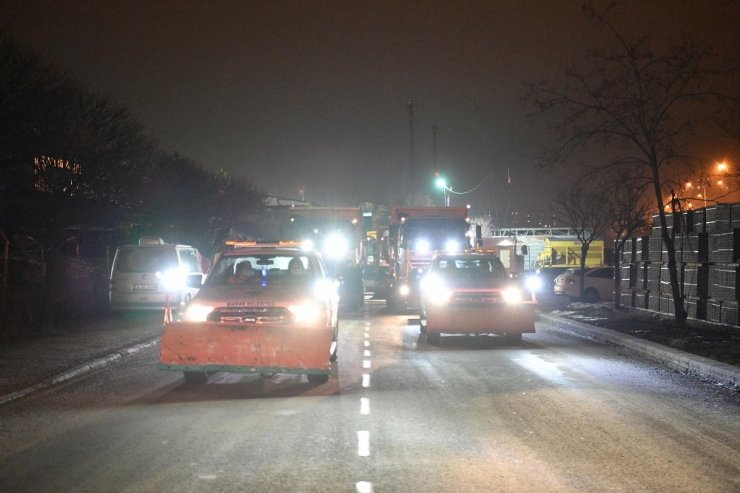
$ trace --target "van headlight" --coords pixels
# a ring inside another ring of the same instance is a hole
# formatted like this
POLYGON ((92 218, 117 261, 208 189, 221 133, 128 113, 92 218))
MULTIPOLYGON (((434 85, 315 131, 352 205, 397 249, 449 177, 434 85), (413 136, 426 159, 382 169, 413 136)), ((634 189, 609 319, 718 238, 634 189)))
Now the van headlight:
POLYGON ((295 322, 306 324, 312 324, 316 323, 320 320, 322 313, 322 307, 317 302, 308 300, 297 304, 290 305, 288 309, 293 315, 295 322))
POLYGON ((177 291, 186 287, 186 277, 185 273, 176 268, 175 268, 164 271, 157 271, 156 276, 164 286, 165 290, 170 291, 177 291))
POLYGON ((521 303, 523 299, 523 295, 522 290, 516 287, 510 287, 502 290, 502 296, 505 302, 510 304, 514 304, 521 303))
POLYGON ((208 315, 214 310, 213 306, 196 303, 192 303, 185 309, 185 320, 193 322, 203 322, 207 321, 208 315))

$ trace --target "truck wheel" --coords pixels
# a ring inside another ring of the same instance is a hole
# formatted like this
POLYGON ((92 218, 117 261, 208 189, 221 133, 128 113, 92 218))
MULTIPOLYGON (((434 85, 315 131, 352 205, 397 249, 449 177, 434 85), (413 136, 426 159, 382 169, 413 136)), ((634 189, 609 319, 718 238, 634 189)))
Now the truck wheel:
POLYGON ((307 374, 307 378, 309 383, 315 385, 320 385, 326 383, 329 379, 329 375, 325 374, 307 374))
POLYGON ((186 383, 192 385, 199 385, 207 383, 207 375, 205 372, 195 371, 184 371, 184 378, 186 383))
POLYGON ((522 334, 520 333, 511 333, 506 335, 506 342, 510 344, 521 344, 522 340, 522 334))
POLYGON ((427 332, 426 334, 427 342, 434 345, 438 345, 440 343, 441 339, 441 334, 439 333, 433 333, 427 332))

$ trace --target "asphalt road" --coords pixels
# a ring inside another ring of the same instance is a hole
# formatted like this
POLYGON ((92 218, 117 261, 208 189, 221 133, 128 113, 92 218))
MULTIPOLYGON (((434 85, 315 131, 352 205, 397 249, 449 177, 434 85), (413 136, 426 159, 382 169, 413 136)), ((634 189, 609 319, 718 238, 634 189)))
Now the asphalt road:
POLYGON ((382 314, 381 305, 371 304, 363 312, 349 315, 340 325, 339 361, 329 383, 312 387, 303 377, 279 375, 267 380, 257 376, 214 374, 204 387, 186 386, 179 373, 157 371, 158 352, 155 346, 101 371, 0 408, 0 491, 198 491, 300 492, 305 491, 381 492, 398 491, 672 491, 721 492, 740 491, 740 396, 730 390, 672 372, 620 350, 547 331, 525 336, 522 347, 504 347, 489 338, 444 337, 440 346, 429 346, 404 316, 382 314))

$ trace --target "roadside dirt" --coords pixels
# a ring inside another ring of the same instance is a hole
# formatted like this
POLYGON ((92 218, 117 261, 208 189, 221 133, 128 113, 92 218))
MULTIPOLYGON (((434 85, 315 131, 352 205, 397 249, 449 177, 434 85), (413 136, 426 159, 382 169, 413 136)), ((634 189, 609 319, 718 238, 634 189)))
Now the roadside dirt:
POLYGON ((571 303, 551 302, 541 304, 541 310, 560 316, 628 334, 735 366, 740 367, 740 327, 716 324, 695 320, 689 320, 685 329, 677 329, 674 318, 642 310, 631 308, 615 309, 612 303, 605 302, 593 304, 577 302, 571 303))

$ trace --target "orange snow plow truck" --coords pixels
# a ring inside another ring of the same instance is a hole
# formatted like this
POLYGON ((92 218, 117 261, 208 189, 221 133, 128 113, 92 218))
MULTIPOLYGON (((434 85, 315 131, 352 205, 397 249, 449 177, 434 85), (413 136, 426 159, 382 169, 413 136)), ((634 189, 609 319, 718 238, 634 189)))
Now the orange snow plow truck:
MULTIPOLYGON (((336 354, 338 325, 338 298, 336 281, 328 277, 322 259, 317 253, 303 249, 293 242, 262 244, 254 242, 231 242, 227 250, 219 255, 200 286, 199 292, 174 320, 166 313, 160 352, 160 370, 183 371, 187 383, 205 383, 210 372, 256 373, 266 375, 277 373, 306 374, 309 382, 319 384, 328 380, 336 354)), ((192 276, 192 283, 201 283, 199 276, 192 276)))

